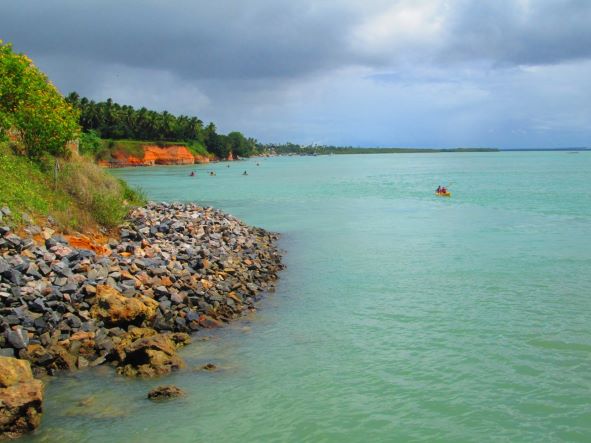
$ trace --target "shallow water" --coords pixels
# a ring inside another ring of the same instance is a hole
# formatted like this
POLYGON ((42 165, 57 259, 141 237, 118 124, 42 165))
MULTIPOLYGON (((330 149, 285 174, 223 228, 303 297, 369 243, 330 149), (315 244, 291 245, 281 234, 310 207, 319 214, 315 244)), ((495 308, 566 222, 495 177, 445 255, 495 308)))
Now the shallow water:
POLYGON ((189 200, 221 208, 249 222, 281 233, 286 265, 276 292, 263 301, 257 314, 200 340, 182 351, 189 369, 162 380, 129 380, 114 376, 107 367, 53 379, 47 389, 46 413, 40 431, 23 441, 134 442, 250 442, 533 441, 591 441, 591 154, 532 153, 402 154, 277 158, 211 165, 113 170, 114 174, 142 187, 153 200, 189 200), (156 405, 144 399, 148 389, 163 382, 176 384, 188 392, 186 399, 156 405), (438 184, 450 184, 452 199, 435 198, 433 191, 438 184), (197 369, 209 361, 222 368, 210 374, 197 369), (88 406, 76 406, 84 398, 88 406), (198 177, 187 176, 194 168, 198 177))

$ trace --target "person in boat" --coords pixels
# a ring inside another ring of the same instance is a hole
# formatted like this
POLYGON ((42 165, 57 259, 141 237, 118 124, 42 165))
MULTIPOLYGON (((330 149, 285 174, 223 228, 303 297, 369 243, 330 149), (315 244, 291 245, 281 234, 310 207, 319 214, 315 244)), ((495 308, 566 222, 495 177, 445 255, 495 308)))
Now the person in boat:
POLYGON ((437 194, 441 193, 441 187, 442 189, 441 185, 439 185, 436 191, 437 194))
POLYGON ((440 191, 441 194, 447 194, 448 191, 447 190, 445 186, 443 186, 440 191))

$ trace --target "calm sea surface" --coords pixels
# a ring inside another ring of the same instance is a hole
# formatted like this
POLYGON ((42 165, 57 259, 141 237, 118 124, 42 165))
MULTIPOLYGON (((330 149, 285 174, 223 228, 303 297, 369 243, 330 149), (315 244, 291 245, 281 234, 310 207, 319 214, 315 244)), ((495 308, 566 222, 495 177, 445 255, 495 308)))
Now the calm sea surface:
POLYGON ((253 224, 281 233, 287 268, 282 274, 277 291, 261 302, 258 313, 194 343, 182 351, 189 369, 162 380, 130 380, 115 376, 107 367, 53 379, 47 389, 46 412, 40 432, 24 441, 69 442, 362 442, 445 441, 452 442, 591 441, 591 153, 531 153, 404 154, 274 158, 213 165, 125 169, 112 172, 145 190, 150 199, 192 201, 221 208, 253 224), (144 399, 149 388, 171 382, 188 391, 186 399, 156 405, 144 399), (433 193, 438 184, 447 184, 453 194, 451 199, 436 198, 433 193), (208 374, 196 370, 210 361, 222 369, 208 374), (88 406, 79 406, 78 401, 90 397, 88 406), (187 176, 194 168, 198 177, 187 176))

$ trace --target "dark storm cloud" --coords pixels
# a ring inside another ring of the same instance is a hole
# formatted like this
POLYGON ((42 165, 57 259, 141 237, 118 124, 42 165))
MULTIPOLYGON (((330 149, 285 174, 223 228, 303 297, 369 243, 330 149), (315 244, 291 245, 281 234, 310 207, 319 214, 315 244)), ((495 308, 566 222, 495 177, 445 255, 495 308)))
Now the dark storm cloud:
POLYGON ((18 48, 39 55, 59 55, 146 68, 170 70, 183 77, 247 78, 258 77, 291 77, 316 70, 329 69, 346 61, 344 36, 343 32, 355 17, 350 8, 315 6, 314 2, 273 1, 267 2, 212 1, 208 2, 127 1, 123 2, 101 1, 25 1, 4 1, 1 6, 0 28, 5 39, 14 41, 18 48))
MULTIPOLYGON (((173 2, 150 0, 137 1, 23 0, 4 0, 0 6, 0 31, 3 38, 14 42, 18 48, 36 55, 59 55, 146 68, 170 70, 180 76, 192 78, 214 77, 219 78, 290 77, 356 64, 387 66, 396 60, 397 52, 404 52, 412 59, 438 59, 439 63, 483 59, 502 64, 547 64, 591 56, 591 2, 586 0, 540 1, 483 1, 415 2, 415 4, 437 4, 443 21, 441 32, 433 36, 435 41, 422 44, 418 53, 412 37, 405 41, 405 47, 396 46, 398 35, 394 31, 391 42, 386 38, 378 52, 354 32, 356 28, 379 17, 397 4, 404 8, 413 2, 375 2, 369 7, 355 1, 235 1, 197 2, 185 0, 173 2)), ((417 38, 424 31, 418 27, 417 38)), ((401 24, 394 21, 393 28, 401 24)))
POLYGON ((591 28, 591 0, 221 0, 201 1, 179 0, 0 0, 0 39, 13 42, 17 50, 28 54, 65 93, 74 90, 97 100, 110 97, 122 103, 199 116, 204 121, 214 120, 222 131, 239 130, 263 140, 390 145, 482 144, 487 142, 512 145, 539 140, 568 140, 572 144, 584 144, 591 136, 588 124, 591 114, 591 28))

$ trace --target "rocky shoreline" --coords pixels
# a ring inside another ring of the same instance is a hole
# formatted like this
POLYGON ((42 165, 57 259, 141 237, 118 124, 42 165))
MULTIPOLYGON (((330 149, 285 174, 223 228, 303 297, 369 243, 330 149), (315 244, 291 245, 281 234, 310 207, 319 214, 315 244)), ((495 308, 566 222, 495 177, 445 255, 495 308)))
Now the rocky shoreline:
MULTIPOLYGON (((272 291, 281 269, 281 255, 276 244, 278 236, 262 229, 250 227, 221 211, 192 204, 150 203, 144 207, 134 209, 119 231, 120 239, 110 239, 106 245, 80 248, 78 243, 56 234, 50 227, 30 226, 25 229, 26 235, 18 235, 5 226, 0 226, 0 366, 16 358, 29 361, 35 376, 53 375, 62 370, 75 370, 107 363, 116 367, 118 373, 129 376, 158 376, 182 367, 184 363, 175 350, 190 341, 190 333, 205 328, 219 327, 251 310, 262 293, 272 291)), ((0 434, 11 432, 9 420, 2 420, 6 412, 0 401, 0 434)), ((19 429, 35 428, 23 425, 19 429)), ((1 400, 4 386, 0 386, 1 400)))

